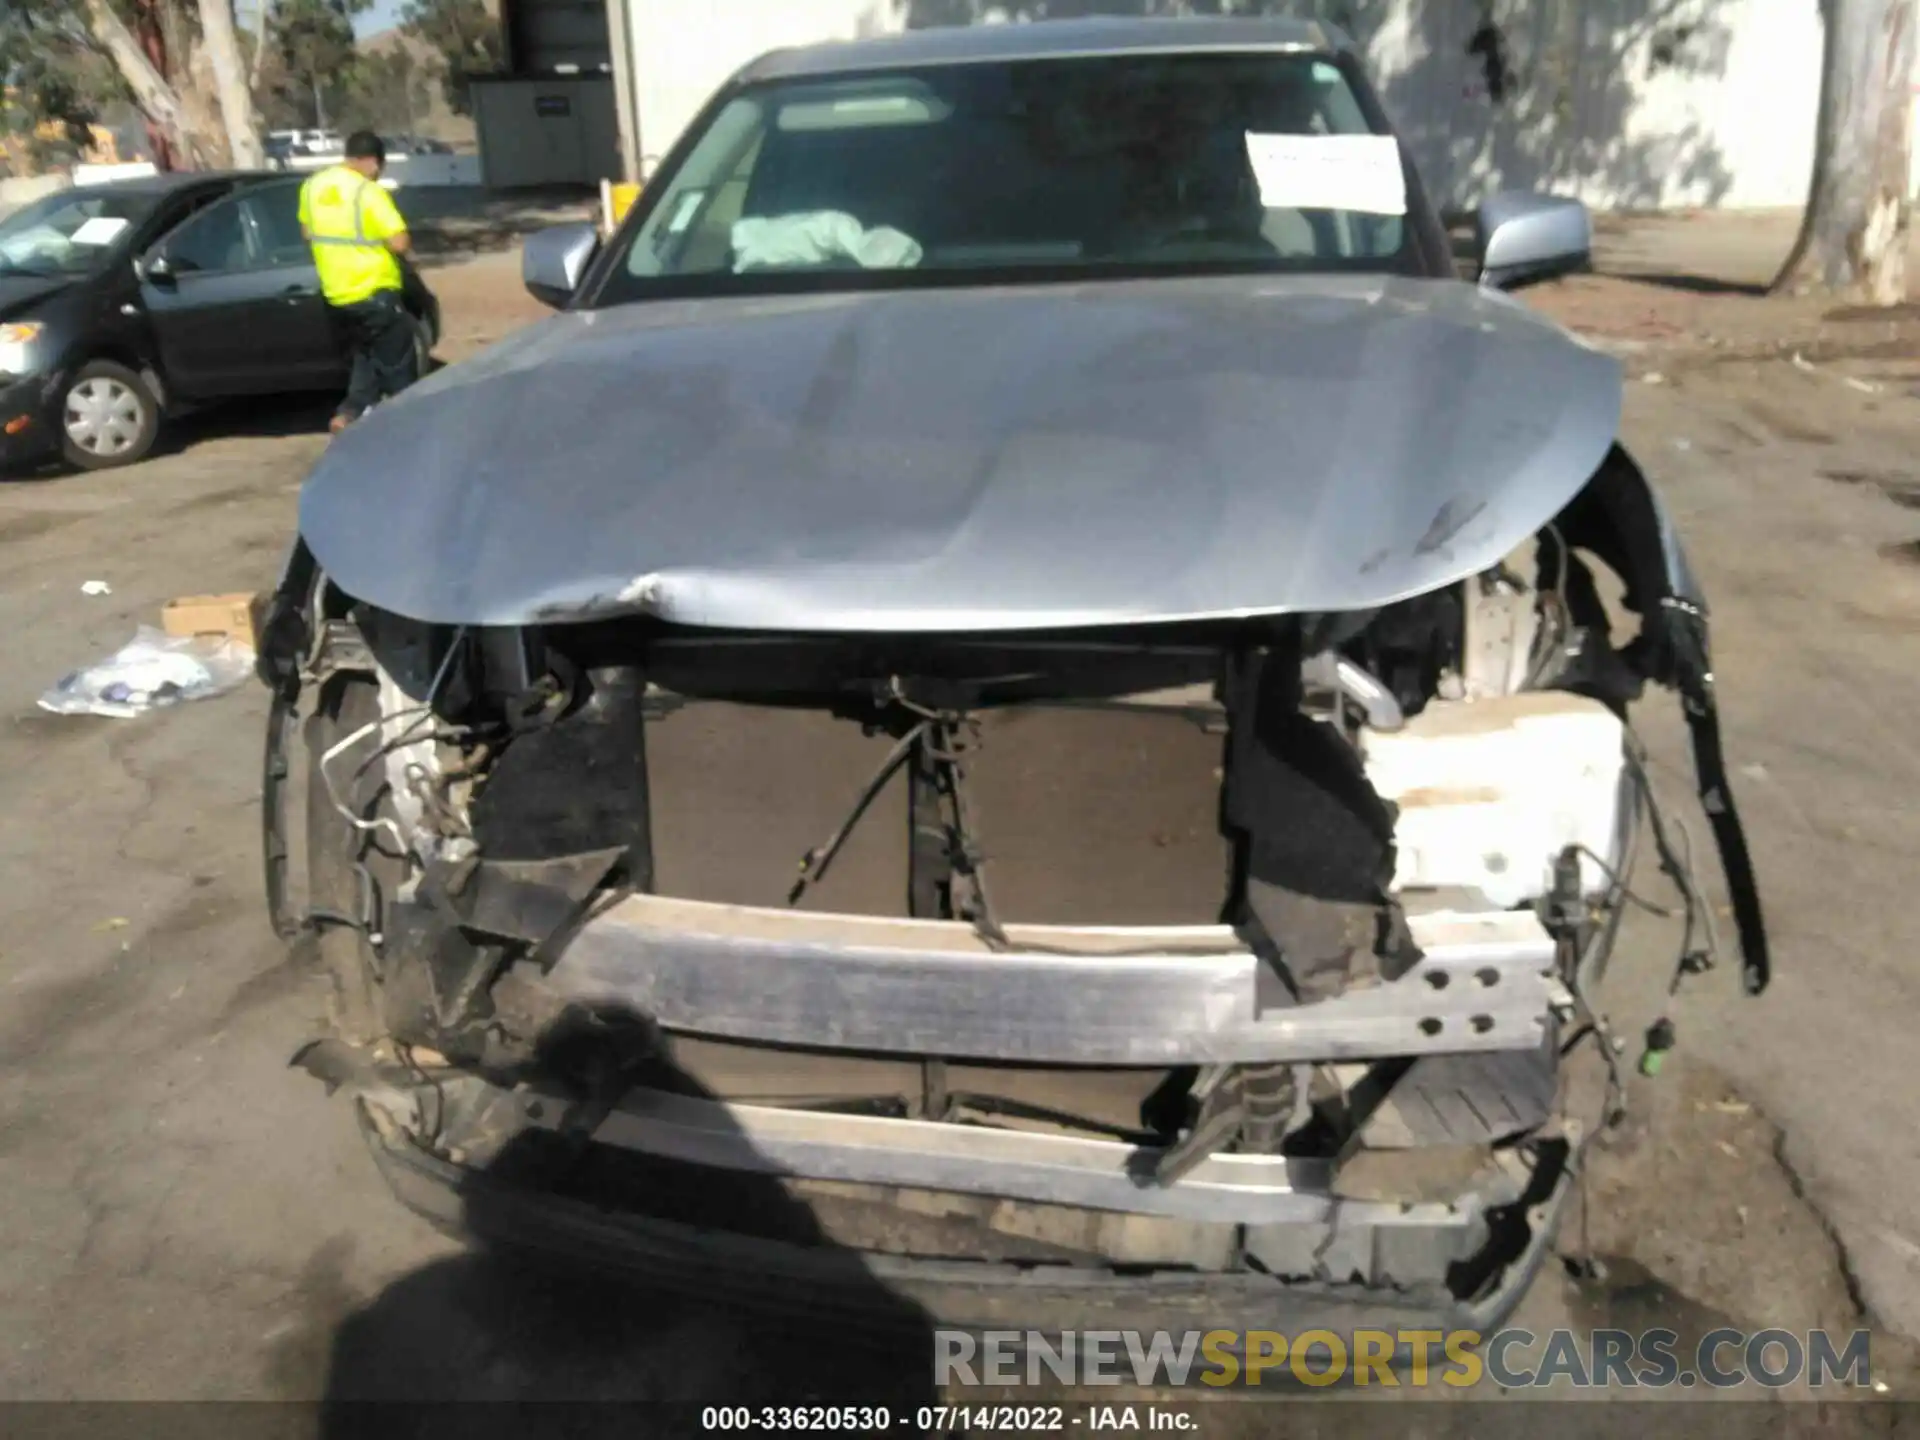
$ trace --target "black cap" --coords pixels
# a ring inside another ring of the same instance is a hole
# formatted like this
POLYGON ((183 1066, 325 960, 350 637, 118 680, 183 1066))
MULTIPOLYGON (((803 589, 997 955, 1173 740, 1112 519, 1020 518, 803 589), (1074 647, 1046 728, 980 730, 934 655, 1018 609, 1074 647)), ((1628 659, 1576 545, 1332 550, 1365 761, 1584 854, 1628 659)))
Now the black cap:
POLYGON ((371 159, 383 165, 386 157, 385 143, 372 131, 362 130, 350 134, 345 143, 345 157, 352 160, 371 159))

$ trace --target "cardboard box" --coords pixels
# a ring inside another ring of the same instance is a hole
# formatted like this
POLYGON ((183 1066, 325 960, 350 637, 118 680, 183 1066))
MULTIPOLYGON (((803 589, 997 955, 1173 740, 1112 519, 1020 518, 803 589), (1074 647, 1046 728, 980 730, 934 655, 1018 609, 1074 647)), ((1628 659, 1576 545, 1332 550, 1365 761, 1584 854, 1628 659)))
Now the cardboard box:
POLYGON ((259 624, 267 598, 264 594, 234 593, 221 595, 181 597, 168 602, 162 611, 162 628, 167 635, 179 637, 207 636, 227 638, 257 650, 259 624))

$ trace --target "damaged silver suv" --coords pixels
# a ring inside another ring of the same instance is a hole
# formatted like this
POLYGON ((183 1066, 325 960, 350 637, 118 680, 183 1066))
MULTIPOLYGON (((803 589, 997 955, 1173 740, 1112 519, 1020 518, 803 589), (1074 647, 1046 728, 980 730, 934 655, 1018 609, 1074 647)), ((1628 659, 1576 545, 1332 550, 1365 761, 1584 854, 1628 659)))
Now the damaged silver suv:
POLYGON ((938 31, 769 54, 734 77, 691 126, 615 235, 565 226, 526 243, 526 284, 562 312, 421 384, 336 442, 311 476, 260 662, 275 695, 266 792, 269 898, 283 935, 313 930, 335 988, 337 1031, 301 1058, 355 1096, 375 1155, 407 1201, 443 1219, 595 1253, 814 1305, 875 1281, 951 1326, 1492 1327, 1544 1257, 1596 1117, 1571 1102, 1566 1053, 1606 1026, 1592 1006, 1643 830, 1710 928, 1676 826, 1653 806, 1629 711, 1649 684, 1680 696, 1754 994, 1767 984, 1765 932, 1719 751, 1704 605, 1657 495, 1618 442, 1620 369, 1502 292, 1586 263, 1590 225, 1578 204, 1505 193, 1478 212, 1479 283, 1461 281, 1446 234, 1344 37, 1310 22, 1065 22, 938 31), (293 905, 284 796, 304 718, 307 898, 293 905), (776 1196, 812 1217, 798 1230, 741 1196, 776 1196))

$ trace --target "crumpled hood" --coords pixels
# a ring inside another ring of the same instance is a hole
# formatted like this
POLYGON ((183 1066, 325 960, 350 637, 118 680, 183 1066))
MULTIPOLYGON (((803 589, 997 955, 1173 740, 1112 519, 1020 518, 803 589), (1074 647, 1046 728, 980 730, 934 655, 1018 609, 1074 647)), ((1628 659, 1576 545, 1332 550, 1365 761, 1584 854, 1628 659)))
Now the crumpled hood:
POLYGON ((1485 570, 1554 516, 1594 473, 1617 434, 1619 366, 1512 300, 1462 283, 1372 277, 1226 278, 649 303, 555 316, 420 384, 335 441, 302 492, 301 529, 317 560, 349 594, 420 621, 509 625, 637 612, 692 625, 847 632, 1012 629, 1370 608, 1485 570))

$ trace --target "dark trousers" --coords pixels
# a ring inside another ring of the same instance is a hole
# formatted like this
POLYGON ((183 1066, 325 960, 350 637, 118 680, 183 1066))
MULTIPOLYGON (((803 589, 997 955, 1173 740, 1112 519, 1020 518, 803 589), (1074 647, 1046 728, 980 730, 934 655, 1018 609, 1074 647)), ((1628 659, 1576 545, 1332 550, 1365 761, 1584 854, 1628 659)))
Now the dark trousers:
POLYGON ((333 308, 348 346, 351 363, 348 391, 337 413, 352 421, 377 402, 392 397, 419 379, 414 322, 402 305, 399 291, 382 291, 363 301, 333 308))

